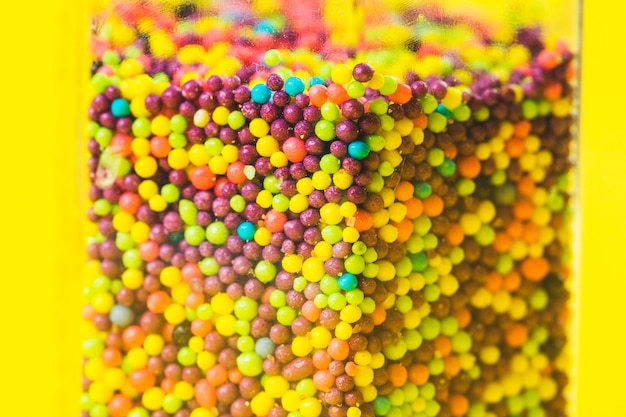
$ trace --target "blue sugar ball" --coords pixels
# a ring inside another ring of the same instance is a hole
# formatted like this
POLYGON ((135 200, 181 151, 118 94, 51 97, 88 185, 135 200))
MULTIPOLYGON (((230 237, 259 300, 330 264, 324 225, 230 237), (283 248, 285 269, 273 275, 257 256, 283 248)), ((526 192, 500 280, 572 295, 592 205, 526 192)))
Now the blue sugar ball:
POLYGON ((247 222, 243 222, 238 226, 237 231, 240 238, 244 240, 249 241, 253 239, 256 231, 256 229, 253 223, 246 221, 247 222))
POLYGON ((257 340, 255 346, 255 350, 256 354, 262 358, 266 358, 269 355, 273 354, 275 350, 276 346, 269 337, 262 337, 257 340))
POLYGON ((111 106, 111 110, 112 114, 116 117, 122 117, 126 116, 130 114, 130 106, 128 101, 122 98, 117 98, 112 102, 111 106))
POLYGON ((343 273, 338 279, 338 283, 340 288, 345 291, 350 291, 356 289, 358 284, 358 281, 355 275, 350 273, 343 273))
POLYGON ((295 76, 287 78, 284 86, 285 92, 291 96, 295 96, 303 92, 304 92, 305 86, 303 80, 295 76))
POLYGON ((133 323, 135 314, 131 309, 120 304, 113 306, 109 314, 111 322, 123 328, 128 326, 133 323))
POLYGON ((360 141, 353 141, 348 146, 348 152, 351 157, 358 160, 361 160, 368 156, 370 150, 370 146, 366 142, 360 141))
POLYGON ((271 97, 271 90, 264 84, 257 84, 252 88, 251 93, 251 97, 253 101, 259 104, 263 104, 269 101, 271 97))

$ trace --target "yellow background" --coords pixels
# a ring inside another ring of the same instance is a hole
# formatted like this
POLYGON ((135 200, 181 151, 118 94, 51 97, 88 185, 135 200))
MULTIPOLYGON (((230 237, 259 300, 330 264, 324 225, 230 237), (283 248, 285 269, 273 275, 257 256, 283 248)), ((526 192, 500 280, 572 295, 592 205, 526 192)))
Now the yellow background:
MULTIPOLYGON (((87 26, 79 24, 86 15, 85 1, 69 0, 21 2, 10 0, 0 6, 0 221, 0 416, 39 417, 78 417, 78 399, 80 391, 80 270, 83 260, 79 226, 84 210, 78 199, 79 148, 76 140, 79 130, 77 123, 80 76, 78 59, 85 59, 87 26)), ((586 3, 584 13, 582 115, 582 135, 580 143, 580 204, 581 228, 580 241, 582 289, 575 300, 580 327, 580 341, 576 364, 578 368, 578 417, 626 416, 625 390, 626 386, 626 277, 624 265, 626 258, 626 95, 623 91, 626 62, 623 45, 626 40, 626 3, 612 2, 610 7, 598 1, 586 3)))

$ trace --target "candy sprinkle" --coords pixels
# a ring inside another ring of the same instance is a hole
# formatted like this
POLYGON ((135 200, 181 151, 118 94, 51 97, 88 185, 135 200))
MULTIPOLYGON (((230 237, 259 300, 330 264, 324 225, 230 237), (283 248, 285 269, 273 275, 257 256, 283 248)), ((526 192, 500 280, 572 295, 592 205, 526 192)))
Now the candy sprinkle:
POLYGON ((468 17, 446 16, 406 7, 397 11, 396 2, 365 2, 354 10, 347 2, 329 1, 320 9, 306 2, 260 1, 213 5, 209 1, 114 1, 94 17, 92 84, 94 92, 88 111, 89 219, 95 226, 89 240, 84 315, 88 328, 84 343, 83 417, 251 417, 448 417, 563 416, 568 370, 565 359, 570 201, 573 54, 561 44, 545 44, 534 28, 485 27, 468 17), (362 15, 381 16, 382 28, 359 24, 362 15), (412 22, 401 28, 392 22, 412 22))

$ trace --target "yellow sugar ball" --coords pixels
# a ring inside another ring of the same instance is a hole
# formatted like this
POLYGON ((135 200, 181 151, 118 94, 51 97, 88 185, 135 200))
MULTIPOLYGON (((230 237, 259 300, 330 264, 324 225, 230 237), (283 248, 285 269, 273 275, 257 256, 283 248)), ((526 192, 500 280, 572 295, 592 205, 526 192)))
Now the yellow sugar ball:
POLYGON ((407 213, 407 209, 406 205, 400 202, 396 202, 391 204, 388 209, 390 220, 396 222, 401 222, 405 218, 407 213))
POLYGON ((509 397, 515 396, 519 394, 522 389, 522 380, 519 375, 513 374, 508 374, 501 379, 501 383, 503 394, 509 397))
POLYGON ((529 153, 525 153, 527 154, 524 154, 518 159, 520 167, 523 171, 531 171, 536 167, 537 163, 537 159, 536 154, 529 153))
POLYGON ((166 210, 168 202, 163 198, 163 196, 158 194, 153 196, 148 200, 148 204, 150 208, 150 209, 156 212, 162 212, 166 210))
POLYGON ((146 336, 143 345, 143 347, 146 353, 147 353, 151 356, 155 356, 160 355, 165 344, 165 342, 162 336, 158 334, 150 334, 146 336))
POLYGON ((171 133, 170 122, 169 118, 163 115, 157 115, 151 122, 151 130, 154 135, 163 137, 167 137, 171 133))
POLYGON ((303 263, 302 270, 302 274, 308 281, 313 282, 319 282, 325 274, 324 262, 320 259, 315 257, 307 258, 303 263))
MULTIPOLYGON (((150 152, 150 141, 145 138, 134 138, 131 143, 131 149, 134 155, 138 157, 146 157, 150 152)), ((138 159, 135 164, 140 160, 138 159)), ((134 169, 137 169, 136 165, 134 169)))
POLYGON ((532 369, 528 369, 522 376, 522 382, 524 386, 528 389, 536 388, 539 384, 541 380, 541 377, 538 372, 532 369))
POLYGON ((471 236, 476 234, 480 230, 481 224, 481 220, 478 214, 474 213, 463 213, 460 218, 460 224, 463 231, 465 235, 469 235, 471 236))
POLYGON ((313 347, 310 340, 304 336, 296 336, 292 341, 291 348, 294 355, 298 357, 304 357, 308 355, 312 351, 313 347))
POLYGON ((283 376, 279 375, 274 375, 268 377, 265 382, 264 387, 265 391, 270 397, 275 398, 281 398, 289 389, 289 383, 283 376))
POLYGON ((139 347, 135 347, 130 350, 127 354, 128 365, 133 369, 141 369, 147 366, 148 361, 149 357, 143 348, 139 347))
POLYGON ((289 210, 297 214, 302 212, 309 207, 308 198, 305 194, 297 194, 290 198, 289 205, 289 210))
POLYGON ((459 355, 459 357, 461 368, 468 371, 472 368, 473 368, 476 362, 476 358, 473 354, 469 353, 463 353, 459 355))
POLYGON ((249 125, 249 129, 251 134, 258 138, 268 135, 270 131, 270 127, 268 123, 264 119, 260 118, 256 118, 251 121, 249 125))
POLYGON ((184 309, 181 305, 177 304, 171 304, 165 309, 164 316, 167 322, 171 324, 179 324, 186 320, 186 314, 184 309))
POLYGON ((204 350, 204 340, 202 337, 198 336, 195 336, 191 337, 188 344, 191 350, 196 353, 199 353, 204 350))
POLYGON ((366 351, 360 351, 355 353, 354 358, 354 362, 358 365, 368 365, 371 363, 372 359, 372 354, 369 352, 365 350, 366 351))
POLYGON ((193 144, 188 151, 188 157, 190 162, 196 166, 200 166, 208 164, 211 157, 208 152, 205 146, 201 144, 193 144))
POLYGON ((407 329, 414 329, 416 328, 420 325, 422 316, 420 313, 420 311, 416 309, 412 309, 404 314, 404 327, 407 329))
POLYGON ((326 261, 332 257, 332 245, 328 242, 324 241, 320 241, 314 246, 313 253, 315 257, 322 261, 326 261))
POLYGON ((345 64, 336 64, 331 70, 331 79, 334 83, 339 84, 346 84, 351 81, 352 77, 352 70, 349 65, 345 64))
POLYGON ((211 306, 215 314, 222 315, 230 314, 234 308, 234 302, 230 296, 225 293, 221 292, 214 295, 211 300, 211 306))
POLYGON ((394 225, 388 224, 380 228, 378 232, 378 236, 384 241, 388 243, 391 243, 396 241, 400 232, 398 230, 394 225))
POLYGON ((347 227, 343 229, 342 234, 342 238, 344 242, 354 243, 359 240, 360 234, 356 228, 352 227, 347 227))
POLYGON ((104 384, 109 388, 113 390, 120 390, 126 384, 127 378, 125 373, 122 369, 116 368, 110 368, 105 370, 104 374, 103 379, 104 384))
POLYGON ((224 106, 218 106, 213 110, 212 117, 213 121, 217 124, 221 126, 225 126, 228 122, 228 117, 230 114, 230 112, 228 108, 224 106))
POLYGON ((321 219, 324 223, 328 224, 333 225, 339 224, 343 219, 340 208, 340 205, 336 203, 325 203, 320 209, 320 213, 321 219))
POLYGON ((425 279, 424 277, 421 273, 415 272, 408 276, 409 282, 413 291, 418 291, 420 290, 424 287, 425 283, 425 279))
POLYGON ((509 309, 509 314, 512 319, 518 320, 526 316, 527 312, 527 305, 525 300, 521 298, 517 297, 513 297, 511 301, 511 305, 509 309))
POLYGON ((209 159, 208 165, 212 173, 218 175, 222 175, 226 174, 229 164, 222 155, 217 155, 209 159))
POLYGON ((383 209, 373 214, 373 227, 376 228, 380 228, 389 223, 389 215, 388 210, 384 209, 383 209))
POLYGON ((272 193, 268 190, 261 190, 257 195, 256 199, 256 203, 260 205, 263 208, 268 208, 270 207, 272 203, 273 197, 272 193))
POLYGON ((296 184, 296 188, 298 192, 298 193, 302 194, 306 196, 310 195, 315 189, 313 185, 312 179, 308 177, 304 177, 306 178, 299 179, 296 184))
POLYGON ((385 365, 386 360, 384 354, 381 352, 376 352, 378 353, 371 354, 371 359, 369 365, 372 369, 379 369, 385 365))
POLYGON ((509 251, 509 253, 512 259, 517 261, 522 259, 526 257, 528 253, 528 246, 524 241, 520 240, 514 240, 511 244, 509 251))
POLYGON ((504 170, 508 168, 510 164, 510 157, 505 153, 501 152, 493 155, 493 157, 495 164, 496 168, 500 170, 504 170))
POLYGON ((457 279, 453 276, 448 274, 444 275, 440 275, 438 282, 438 284, 442 294, 446 296, 450 296, 456 293, 459 287, 459 283, 457 279))
POLYGON ((491 154, 491 148, 489 144, 485 142, 484 142, 477 145, 475 152, 476 157, 480 160, 486 160, 490 158, 491 154))
POLYGON ((138 188, 138 192, 142 199, 147 200, 154 195, 159 194, 159 188, 157 184, 152 180, 145 180, 140 183, 138 188))
POLYGON ((250 401, 250 407, 254 415, 261 416, 267 415, 271 409, 274 405, 274 398, 269 394, 267 392, 261 391, 250 401))
POLYGON ((287 166, 288 162, 289 162, 286 155, 281 151, 278 151, 273 153, 270 157, 270 162, 274 167, 281 168, 287 166))
POLYGON ((479 205, 476 213, 482 223, 489 223, 495 218, 496 210, 495 206, 492 201, 487 200, 483 200, 479 205))
POLYGON ((182 280, 182 275, 181 270, 174 266, 167 266, 162 269, 160 275, 160 280, 162 284, 170 288, 175 286, 179 284, 182 280))
POLYGON ((383 199, 383 206, 386 208, 390 207, 394 202, 395 200, 395 195, 394 190, 388 187, 384 187, 379 194, 383 199))
POLYGON ((396 270, 394 264, 387 260, 381 260, 377 262, 378 268, 379 266, 377 277, 380 281, 388 281, 394 278, 396 274, 396 270))
POLYGON ((353 333, 353 329, 351 325, 348 323, 344 321, 342 321, 337 324, 334 331, 336 337, 342 340, 347 340, 351 337, 353 333))
POLYGON ((184 148, 175 148, 170 151, 168 155, 168 164, 172 169, 182 170, 186 168, 189 164, 189 158, 187 152, 184 148))
POLYGON ((105 367, 103 360, 99 357, 94 358, 90 359, 85 363, 83 370, 84 373, 87 378, 92 381, 100 380, 104 377, 105 367))
POLYGON ((284 270, 291 273, 297 273, 301 271, 303 261, 303 257, 301 255, 293 254, 285 254, 281 262, 281 264, 284 270))
POLYGON ((355 323, 360 319, 362 315, 362 311, 359 307, 354 305, 348 304, 341 310, 340 315, 340 319, 348 323, 355 323))
POLYGON ((543 371, 549 364, 549 360, 548 358, 545 354, 539 353, 538 354, 530 358, 532 368, 538 371, 543 371))
POLYGON ((207 409, 203 408, 196 408, 191 412, 190 417, 216 417, 215 413, 207 409))
POLYGON ((312 346, 316 349, 322 349, 327 348, 332 338, 332 333, 326 328, 321 326, 317 326, 310 331, 311 341, 312 346))
MULTIPOLYGON (((139 94, 131 99, 130 106, 130 110, 132 114, 136 117, 149 117, 151 114, 147 109, 145 105, 145 98, 146 94, 140 91, 139 94)), ((138 91, 144 88, 140 83, 138 86, 138 91)))
POLYGON ((413 121, 405 117, 405 118, 402 119, 395 122, 394 129, 402 136, 409 136, 412 132, 414 128, 414 126, 413 121))
POLYGON ((188 283, 182 282, 171 288, 172 297, 173 301, 181 305, 184 305, 188 296, 191 292, 191 289, 188 283))
MULTIPOLYGON (((383 163, 388 162, 392 168, 399 167, 403 160, 403 156, 395 149, 389 150, 384 148, 380 153, 383 163)), ((384 176, 387 176, 391 174, 393 170, 390 172, 385 174, 384 176)))
POLYGON ((322 405, 320 401, 316 398, 304 398, 300 403, 299 410, 303 417, 320 417, 322 410, 322 405))
POLYGON ((277 140, 271 136, 266 135, 258 139, 256 144, 256 148, 257 152, 260 156, 269 157, 275 152, 279 151, 279 145, 277 140))
POLYGON ((113 295, 109 293, 99 293, 94 296, 91 303, 94 311, 100 314, 108 314, 112 308, 115 304, 115 300, 113 295))
POLYGON ((217 317, 215 324, 216 329, 220 335, 228 337, 234 335, 236 330, 236 324, 237 320, 235 316, 230 314, 217 317))
POLYGON ((511 359, 510 363, 511 371, 518 374, 522 374, 526 372, 529 368, 529 361, 527 357, 521 353, 514 355, 511 359))
POLYGON ((294 390, 289 390, 281 397, 281 403, 284 409, 290 412, 298 410, 301 401, 300 394, 294 390))
POLYGON ((205 351, 201 351, 203 352, 198 353, 196 361, 199 368, 205 371, 209 369, 214 366, 217 361, 215 354, 205 351))
POLYGON ((500 402, 503 396, 502 386, 497 382, 491 382, 486 385, 483 394, 483 400, 487 403, 493 404, 500 402))
POLYGON ((423 143, 424 139, 424 131, 418 128, 415 128, 409 135, 415 145, 419 145, 423 143))
POLYGON ((511 305, 511 296, 509 292, 504 290, 500 290, 493 295, 492 306, 495 312, 500 314, 504 313, 508 311, 511 305))
POLYGON ((551 378, 542 378, 539 383, 537 388, 539 392, 539 395, 542 401, 548 401, 554 398, 558 391, 558 386, 556 382, 551 378))
POLYGON ((129 289, 134 290, 140 288, 143 284, 144 277, 142 271, 137 269, 126 269, 121 275, 123 285, 129 289))
POLYGON ((312 178, 312 182, 313 186, 316 190, 324 190, 328 188, 331 184, 332 180, 329 174, 323 171, 318 171, 313 174, 312 178))
POLYGON ((530 244, 528 247, 528 254, 530 257, 537 258, 542 257, 544 253, 544 247, 538 242, 537 242, 530 244))
POLYGON ((448 87, 446 94, 442 100, 442 104, 447 108, 451 110, 455 109, 457 107, 461 104, 462 100, 462 92, 460 89, 453 87, 448 87))
POLYGON ((131 226, 130 234, 134 241, 139 244, 145 242, 149 239, 150 230, 150 226, 144 222, 138 221, 131 226))
POLYGON ((358 387, 365 387, 369 385, 373 382, 374 376, 374 372, 372 368, 368 366, 357 365, 357 372, 354 378, 355 385, 358 387))
POLYGON ((474 295, 470 296, 470 301, 473 306, 477 308, 485 308, 491 305, 492 301, 492 294, 486 288, 482 287, 477 290, 474 295))
POLYGON ((221 150, 221 155, 227 163, 231 163, 237 161, 238 159, 238 148, 234 145, 230 144, 226 144, 221 150))
POLYGON ((195 397, 194 389, 193 385, 188 382, 184 381, 180 381, 175 384, 174 389, 174 394, 179 398, 184 401, 188 401, 195 397))
POLYGON ((358 407, 352 406, 350 408, 349 406, 347 413, 347 417, 361 417, 362 412, 361 411, 358 407))
POLYGON ((345 190, 349 188, 352 184, 354 180, 353 176, 349 174, 342 167, 338 171, 333 174, 332 179, 334 185, 340 189, 345 190))
POLYGON ((101 381, 93 381, 90 385, 88 392, 92 400, 101 403, 106 403, 110 400, 113 395, 113 390, 108 387, 101 381))
POLYGON ((145 391, 142 397, 142 403, 145 408, 149 410, 154 411, 160 409, 162 406, 165 395, 162 389, 158 387, 152 387, 145 391))
POLYGON ((497 363, 500 358, 500 351, 497 346, 492 345, 488 345, 483 347, 480 352, 480 358, 483 363, 491 365, 497 363))
POLYGON ((265 227, 261 227, 255 232, 254 237, 254 241, 258 244, 262 246, 266 246, 270 244, 272 233, 265 227))
POLYGON ((502 138, 498 137, 494 137, 489 141, 490 147, 491 145, 491 150, 494 155, 498 154, 504 150, 504 141, 502 138))
POLYGON ((135 219, 133 215, 127 212, 121 211, 113 215, 112 224, 116 231, 124 233, 129 233, 133 224, 135 223, 135 219))

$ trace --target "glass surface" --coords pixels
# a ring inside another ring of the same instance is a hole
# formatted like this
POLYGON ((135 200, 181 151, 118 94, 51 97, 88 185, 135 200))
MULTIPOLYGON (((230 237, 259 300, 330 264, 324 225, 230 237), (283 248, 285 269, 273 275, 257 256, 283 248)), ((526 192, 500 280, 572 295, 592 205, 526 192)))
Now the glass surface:
POLYGON ((369 1, 355 2, 240 1, 236 2, 112 1, 93 13, 92 101, 88 111, 89 218, 94 225, 89 242, 84 317, 90 324, 84 343, 84 415, 144 417, 269 416, 307 417, 432 416, 568 416, 565 392, 570 376, 567 333, 571 274, 572 185, 577 11, 574 2, 436 2, 369 1))

